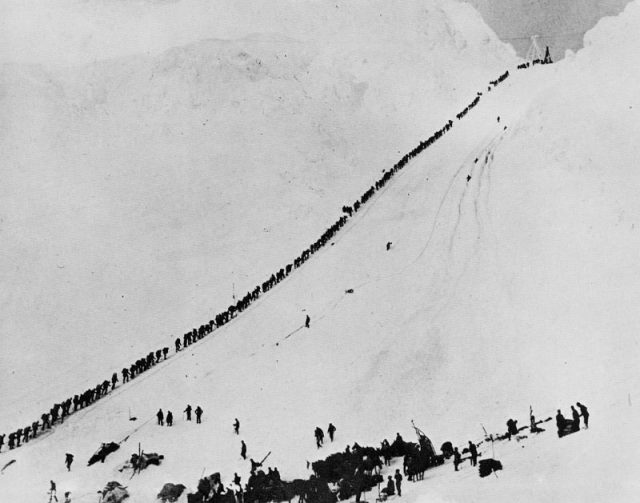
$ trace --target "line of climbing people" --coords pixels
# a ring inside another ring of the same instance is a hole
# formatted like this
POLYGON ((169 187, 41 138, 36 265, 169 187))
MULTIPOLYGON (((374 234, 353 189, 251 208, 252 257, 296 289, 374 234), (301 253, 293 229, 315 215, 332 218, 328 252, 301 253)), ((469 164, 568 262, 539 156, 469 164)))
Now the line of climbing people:
MULTIPOLYGON (((448 120, 445 125, 402 157, 390 170, 385 170, 380 178, 373 184, 351 205, 342 207, 343 214, 318 238, 289 263, 275 272, 267 279, 247 293, 234 304, 216 315, 209 321, 175 339, 174 344, 176 353, 199 341, 216 329, 225 325, 259 299, 260 293, 266 293, 283 280, 296 269, 300 267, 331 240, 341 228, 345 226, 349 218, 359 211, 373 196, 375 192, 381 189, 402 169, 413 159, 445 135, 453 126, 453 120, 448 120)), ((51 429, 58 421, 62 422, 66 416, 93 403, 106 395, 115 388, 118 381, 118 374, 114 372, 110 381, 106 379, 94 387, 54 405, 48 413, 43 413, 41 417, 42 425, 37 421, 18 429, 8 436, 14 440, 8 444, 10 449, 21 446, 21 442, 27 442, 37 436, 39 429, 46 430, 51 429)), ((123 385, 168 358, 169 347, 165 347, 149 353, 121 371, 123 385)), ((463 111, 463 116, 480 102, 481 92, 463 111)), ((508 71, 489 84, 494 87, 505 80, 509 75, 508 71)))

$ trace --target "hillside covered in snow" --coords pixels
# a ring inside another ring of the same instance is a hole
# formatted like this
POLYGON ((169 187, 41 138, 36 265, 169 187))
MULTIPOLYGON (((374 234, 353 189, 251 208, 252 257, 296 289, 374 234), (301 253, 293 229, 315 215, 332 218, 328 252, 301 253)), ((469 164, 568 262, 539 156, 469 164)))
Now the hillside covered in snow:
MULTIPOLYGON (((0 452, 0 478, 0 501, 45 501, 51 479, 76 502, 91 501, 108 480, 128 486, 131 503, 152 501, 165 482, 183 483, 193 493, 202 475, 219 471, 226 486, 237 472, 246 482, 251 465, 240 457, 240 440, 246 441, 249 457, 277 466, 286 481, 310 476, 307 464, 355 443, 376 446, 398 433, 413 441, 412 418, 438 447, 447 440, 461 447, 490 433, 503 433, 508 417, 527 425, 530 405, 541 420, 580 401, 592 411, 591 427, 559 440, 551 420, 540 435, 479 445, 482 456, 500 459, 505 469, 483 480, 465 461, 457 474, 449 462, 426 472, 424 482, 406 483, 402 498, 411 501, 635 501, 638 493, 638 339, 640 176, 637 170, 640 99, 635 91, 640 61, 628 47, 640 46, 640 1, 632 2, 621 16, 602 20, 585 38, 585 49, 559 64, 516 70, 517 60, 465 6, 443 1, 413 2, 392 21, 374 24, 376 8, 357 13, 370 19, 353 38, 342 30, 343 44, 310 43, 278 35, 257 35, 233 41, 209 40, 169 51, 156 58, 135 57, 68 70, 4 66, 1 97, 3 182, 3 307, 15 314, 2 320, 2 428, 15 428, 66 397, 207 320, 232 301, 228 285, 240 296, 292 259, 340 216, 340 207, 355 200, 399 158, 452 119, 453 128, 401 170, 363 206, 319 252, 230 323, 142 374, 22 448, 0 452), (163 462, 136 475, 118 471, 137 447, 164 454, 163 462), (84 466, 101 441, 122 444, 103 464, 84 466), (337 426, 336 440, 317 450, 312 431, 331 422, 337 426), (187 404, 204 408, 203 424, 185 421, 181 413, 187 404), (176 415, 172 429, 154 424, 158 408, 176 415), (478 93, 480 103, 459 120, 455 117, 478 93), (66 451, 77 459, 69 473, 63 465, 66 451), (507 69, 511 75, 497 87, 488 84, 507 69), (239 437, 230 426, 236 416, 242 422, 239 437)), ((342 27, 353 13, 317 25, 342 27)), ((383 472, 385 478, 403 465, 398 457, 383 472)))

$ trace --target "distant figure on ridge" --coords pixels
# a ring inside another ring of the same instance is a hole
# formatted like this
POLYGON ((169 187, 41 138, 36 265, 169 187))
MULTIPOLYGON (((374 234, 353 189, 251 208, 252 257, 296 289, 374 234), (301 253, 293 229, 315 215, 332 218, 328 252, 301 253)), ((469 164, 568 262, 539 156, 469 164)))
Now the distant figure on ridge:
POLYGON ((310 327, 310 319, 309 315, 306 315, 305 322, 305 327, 308 328, 310 327))
POLYGON ((247 452, 247 447, 244 441, 245 440, 241 440, 241 456, 245 461, 247 458, 246 454, 247 452))
POLYGON ((198 424, 202 423, 201 422, 201 418, 203 411, 201 407, 200 406, 197 406, 196 410, 195 408, 196 422, 198 424))
POLYGON ((233 425, 235 434, 238 435, 239 433, 240 424, 238 419, 236 417, 233 425))

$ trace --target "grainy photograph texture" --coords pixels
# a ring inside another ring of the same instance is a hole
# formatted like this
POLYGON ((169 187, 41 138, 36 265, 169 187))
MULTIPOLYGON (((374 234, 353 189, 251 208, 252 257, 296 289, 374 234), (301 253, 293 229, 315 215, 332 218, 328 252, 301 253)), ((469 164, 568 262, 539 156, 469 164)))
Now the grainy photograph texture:
POLYGON ((640 371, 640 0, 0 0, 0 503, 354 503, 637 502, 640 494, 640 371))

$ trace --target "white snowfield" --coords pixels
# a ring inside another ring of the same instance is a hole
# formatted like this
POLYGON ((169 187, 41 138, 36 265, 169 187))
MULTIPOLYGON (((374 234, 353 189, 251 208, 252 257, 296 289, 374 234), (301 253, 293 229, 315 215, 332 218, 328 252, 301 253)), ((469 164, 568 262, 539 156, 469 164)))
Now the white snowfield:
MULTIPOLYGON (((30 144, 33 159, 17 141, 27 133, 12 127, 2 133, 9 180, 20 180, 7 189, 7 229, 14 265, 23 249, 20 275, 3 262, 11 291, 2 298, 16 315, 3 319, 1 423, 9 429, 36 418, 54 402, 84 389, 203 321, 231 301, 222 288, 234 279, 240 295, 287 263, 337 218, 340 205, 351 203, 400 156, 449 120, 482 90, 481 103, 372 198, 325 248, 231 323, 135 379, 26 446, 0 453, 0 467, 15 459, 0 475, 0 502, 46 502, 50 479, 76 503, 94 501, 106 481, 117 480, 129 487, 131 503, 153 502, 164 482, 182 483, 194 491, 200 476, 218 471, 227 485, 236 471, 246 483, 250 465, 240 457, 240 440, 247 442, 249 458, 260 459, 270 450, 267 466, 277 466, 284 479, 308 477, 307 463, 353 444, 374 445, 398 433, 413 441, 412 418, 438 446, 448 440, 461 447, 483 438, 482 426, 502 434, 510 416, 527 425, 529 405, 540 420, 581 401, 591 410, 591 428, 558 440, 553 420, 544 424, 545 432, 531 439, 480 445, 482 456, 499 458, 505 469, 483 480, 466 462, 457 474, 450 463, 426 472, 424 482, 404 482, 402 499, 409 502, 634 502, 640 493, 639 374, 640 222, 640 95, 636 92, 640 69, 640 1, 632 2, 618 18, 604 20, 586 37, 586 48, 560 64, 517 71, 509 51, 491 57, 469 47, 453 13, 462 6, 444 1, 427 3, 441 9, 451 35, 428 54, 449 54, 447 68, 415 66, 442 76, 426 83, 421 97, 405 60, 403 78, 377 85, 372 71, 360 105, 352 104, 358 79, 346 96, 315 83, 299 88, 300 101, 320 99, 322 105, 296 108, 288 132, 282 123, 286 110, 271 93, 240 77, 221 89, 247 96, 257 124, 241 142, 232 140, 246 125, 241 118, 212 137, 229 142, 217 152, 193 124, 185 124, 184 150, 171 159, 178 121, 184 112, 178 98, 193 88, 200 70, 168 72, 167 79, 194 78, 161 87, 175 96, 128 96, 129 77, 105 83, 105 108, 68 105, 64 83, 43 100, 65 116, 44 120, 36 138, 48 138, 65 121, 78 129, 59 146, 30 144), (166 459, 131 478, 117 470, 139 446, 166 459), (336 440, 317 451, 312 431, 331 422, 337 426, 336 440), (101 442, 124 442, 103 464, 85 465, 101 442), (323 144, 298 115, 308 110, 318 127, 337 116, 323 144), (405 107, 382 99, 397 81, 413 93, 405 107), (204 408, 203 424, 187 423, 181 412, 189 404, 204 408), (20 207, 11 191, 30 186, 42 187, 20 207), (160 407, 176 417, 172 428, 156 426, 155 414, 160 407), (125 116, 145 119, 120 136, 113 133, 125 116), (133 137, 131 144, 99 144, 101 122, 117 143, 133 137), (42 170, 50 147, 54 174, 28 170, 29 160, 42 170), (508 68, 512 76, 490 93, 485 86, 508 68), (52 195, 63 173, 69 161, 67 193, 52 195), (41 344, 46 354, 29 359, 29 344, 41 344), (54 341, 40 339, 50 315, 54 341), (66 451, 76 456, 70 473, 63 466, 66 451), (288 144, 271 151, 288 133, 300 150, 288 144), (101 266, 95 285, 85 282, 95 266, 101 266), (24 268, 34 267, 34 284, 26 284, 24 268), (260 102, 269 103, 269 112, 254 114, 260 102), (321 156, 315 169, 309 168, 309 155, 321 156), (241 421, 240 437, 232 431, 234 417, 241 421), (212 180, 208 168, 223 158, 212 180), (230 165, 231 154, 247 157, 230 165), (171 132, 153 131, 168 122, 171 132), (26 334, 16 330, 33 322, 26 334), (258 140, 261 129, 271 140, 258 140)), ((217 53, 236 54, 237 43, 215 43, 178 50, 178 64, 217 53)), ((201 86, 194 102, 233 103, 233 98, 216 100, 201 86)), ((344 85, 347 67, 325 78, 344 85)), ((42 96, 33 80, 20 97, 42 96)), ((275 40, 288 50, 293 40, 269 38, 270 55, 275 40)), ((1 103, 33 111, 14 97, 1 103)), ((144 71, 133 73, 141 93, 144 71)), ((387 46, 378 64, 394 52, 387 46)), ((333 65, 317 68, 318 79, 333 65)))

